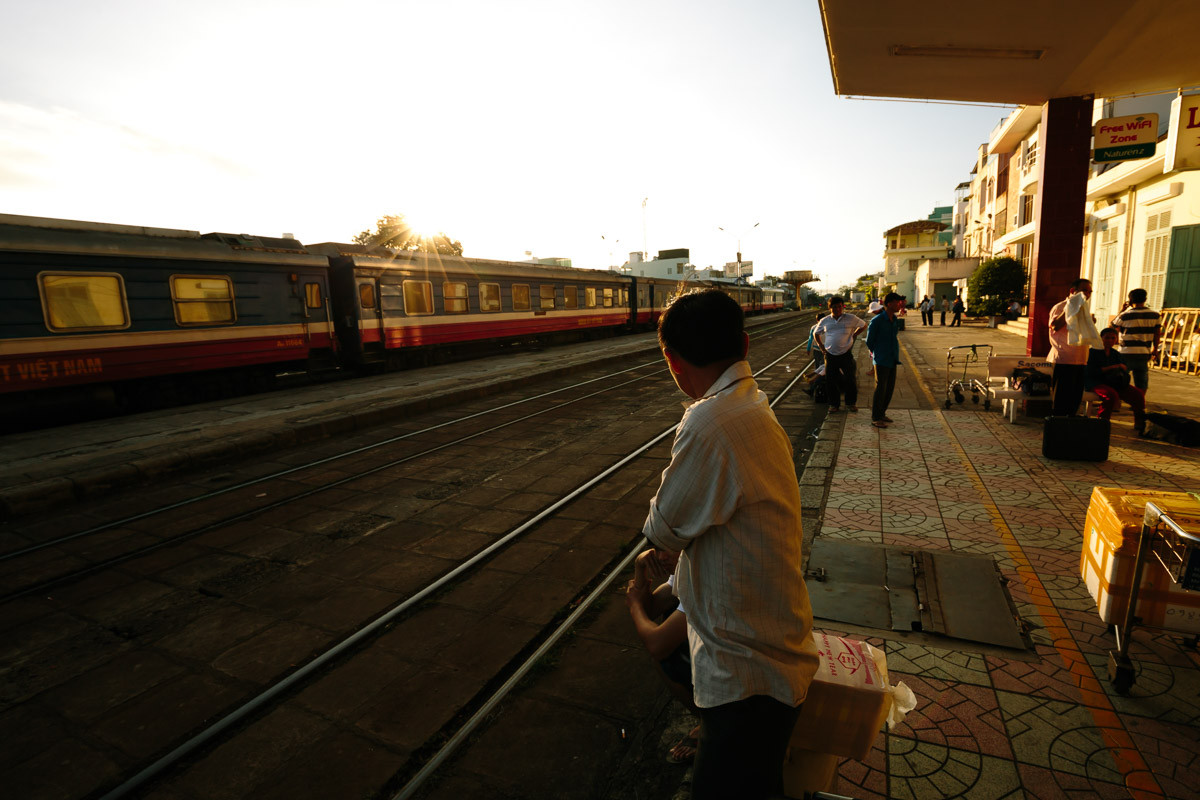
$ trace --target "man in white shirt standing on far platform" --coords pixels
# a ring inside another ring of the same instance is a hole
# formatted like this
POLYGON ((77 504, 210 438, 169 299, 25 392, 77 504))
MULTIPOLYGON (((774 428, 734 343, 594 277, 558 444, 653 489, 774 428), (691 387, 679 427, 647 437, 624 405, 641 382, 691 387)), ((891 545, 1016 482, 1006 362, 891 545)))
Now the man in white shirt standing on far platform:
POLYGON ((675 591, 685 609, 696 705, 701 717, 701 731, 693 775, 692 797, 696 800, 719 798, 765 798, 782 793, 782 765, 788 741, 819 660, 812 634, 812 613, 802 571, 801 505, 790 442, 752 376, 746 357, 749 348, 741 309, 733 299, 716 289, 684 293, 669 304, 659 322, 659 341, 677 386, 692 399, 677 429, 670 462, 651 505, 642 533, 657 547, 681 552, 675 575, 675 591))
POLYGON ((819 322, 814 332, 814 340, 820 350, 825 354, 826 374, 830 412, 840 411, 840 396, 844 393, 847 410, 857 412, 857 393, 856 366, 852 350, 855 339, 867 328, 867 323, 854 315, 844 313, 845 303, 843 297, 830 297, 829 304, 831 313, 819 322))

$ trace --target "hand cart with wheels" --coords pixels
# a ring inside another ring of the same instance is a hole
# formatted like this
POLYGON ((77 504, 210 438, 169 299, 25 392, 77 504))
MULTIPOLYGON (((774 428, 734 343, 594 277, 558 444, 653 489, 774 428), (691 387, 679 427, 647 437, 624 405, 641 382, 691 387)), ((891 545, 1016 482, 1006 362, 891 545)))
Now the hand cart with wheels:
MULTIPOLYGON (((1154 501, 1147 501, 1133 569, 1132 581, 1124 624, 1115 629, 1117 649, 1108 654, 1108 678, 1116 691, 1123 695, 1128 693, 1135 681, 1135 669, 1129 656, 1130 642, 1133 628, 1141 621, 1136 612, 1143 569, 1148 565, 1153 569, 1163 569, 1173 584, 1185 591, 1200 591, 1200 532, 1188 531, 1165 514, 1154 501)), ((1196 637, 1192 636, 1192 645, 1196 645, 1196 637)))
POLYGON ((992 345, 984 344, 972 344, 950 347, 947 351, 946 396, 944 407, 949 410, 953 401, 962 404, 969 392, 973 404, 979 404, 982 400, 984 410, 990 409, 990 396, 988 386, 988 361, 993 351, 992 345))

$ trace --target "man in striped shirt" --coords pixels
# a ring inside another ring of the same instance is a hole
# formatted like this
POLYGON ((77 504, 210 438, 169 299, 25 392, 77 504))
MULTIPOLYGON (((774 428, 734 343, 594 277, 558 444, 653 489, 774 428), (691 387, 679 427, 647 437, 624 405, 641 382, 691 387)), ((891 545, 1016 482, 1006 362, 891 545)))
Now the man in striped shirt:
POLYGON ((1152 357, 1158 352, 1161 335, 1160 314, 1146 307, 1147 291, 1139 288, 1129 291, 1128 301, 1112 320, 1112 325, 1120 331, 1120 353, 1122 360, 1128 367, 1135 386, 1145 392, 1148 386, 1148 365, 1152 357))

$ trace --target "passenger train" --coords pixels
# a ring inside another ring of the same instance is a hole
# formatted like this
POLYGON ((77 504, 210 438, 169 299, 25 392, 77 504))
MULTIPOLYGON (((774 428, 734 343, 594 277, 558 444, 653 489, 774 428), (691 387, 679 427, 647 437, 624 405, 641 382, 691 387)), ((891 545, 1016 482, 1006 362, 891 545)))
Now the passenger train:
MULTIPOLYGON (((472 345, 551 340, 652 328, 680 282, 602 271, 447 256, 335 243, 304 246, 298 240, 0 215, 0 396, 37 400, 70 390, 103 388, 126 399, 175 390, 191 395, 215 383, 259 383, 278 374, 402 367, 472 345)), ((716 285, 733 295, 749 314, 782 309, 781 290, 692 281, 689 285, 716 285)))

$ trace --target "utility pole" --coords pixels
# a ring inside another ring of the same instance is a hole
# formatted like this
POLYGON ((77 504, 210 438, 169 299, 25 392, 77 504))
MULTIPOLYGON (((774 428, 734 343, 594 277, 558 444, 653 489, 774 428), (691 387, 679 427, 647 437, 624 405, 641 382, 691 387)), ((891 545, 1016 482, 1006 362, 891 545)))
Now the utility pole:
POLYGON ((644 247, 645 259, 649 261, 649 255, 646 218, 646 211, 648 198, 643 198, 641 205, 643 214, 643 237, 644 241, 643 243, 644 247))
MULTIPOLYGON (((737 245, 736 262, 736 273, 735 278, 741 279, 741 268, 742 256, 740 239, 744 236, 760 225, 760 222, 756 222, 753 226, 736 236, 737 245)), ((723 227, 718 226, 718 230, 732 234, 732 232, 723 227)))

